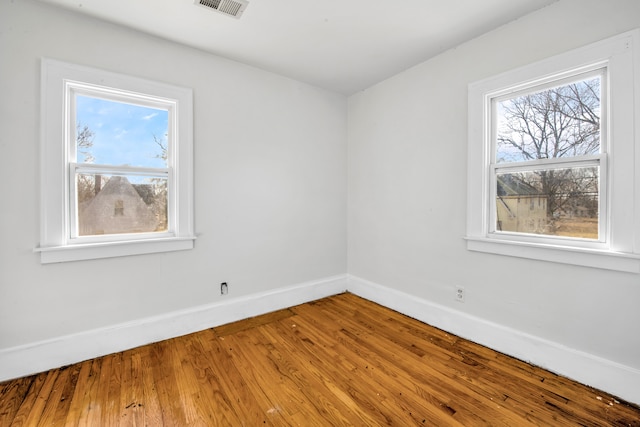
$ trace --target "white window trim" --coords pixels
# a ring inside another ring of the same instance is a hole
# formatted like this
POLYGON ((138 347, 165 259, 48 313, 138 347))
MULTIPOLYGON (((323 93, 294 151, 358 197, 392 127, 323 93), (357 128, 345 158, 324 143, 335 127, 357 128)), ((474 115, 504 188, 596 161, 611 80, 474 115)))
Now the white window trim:
POLYGON ((154 253, 192 249, 194 244, 193 157, 193 95, 190 89, 100 70, 50 59, 43 59, 41 66, 41 222, 40 245, 34 250, 40 253, 41 263, 51 263, 154 253), (69 233, 69 192, 71 188, 68 177, 70 164, 64 134, 69 130, 65 99, 68 82, 81 82, 91 85, 148 95, 175 101, 176 115, 175 135, 178 141, 174 154, 174 161, 172 165, 175 199, 169 201, 174 216, 173 229, 166 233, 149 233, 136 236, 128 235, 107 241, 86 239, 74 242, 69 233))
POLYGON ((636 76, 640 70, 640 30, 635 30, 520 68, 469 85, 468 135, 467 226, 467 249, 473 251, 599 268, 636 273, 640 273, 640 137, 636 131, 640 126, 640 120, 633 107, 640 104, 640 80, 636 76), (518 89, 574 73, 581 69, 592 69, 602 63, 609 69, 609 87, 608 110, 610 114, 607 155, 602 163, 608 172, 608 180, 605 192, 609 219, 604 242, 595 245, 583 244, 567 239, 529 239, 506 234, 490 233, 491 201, 489 196, 491 192, 490 184, 491 128, 487 124, 490 117, 491 99, 499 94, 504 95, 507 88, 518 89))

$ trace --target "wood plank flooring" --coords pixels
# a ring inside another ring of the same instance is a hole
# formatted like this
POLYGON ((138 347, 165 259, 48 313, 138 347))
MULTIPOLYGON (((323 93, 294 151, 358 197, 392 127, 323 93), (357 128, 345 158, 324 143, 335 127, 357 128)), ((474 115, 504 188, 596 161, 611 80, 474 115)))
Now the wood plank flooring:
POLYGON ((444 332, 350 294, 343 294, 277 312, 0 384, 0 426, 370 426, 385 425, 408 426, 527 426, 640 426, 640 408, 621 402, 609 394, 589 388, 444 332))

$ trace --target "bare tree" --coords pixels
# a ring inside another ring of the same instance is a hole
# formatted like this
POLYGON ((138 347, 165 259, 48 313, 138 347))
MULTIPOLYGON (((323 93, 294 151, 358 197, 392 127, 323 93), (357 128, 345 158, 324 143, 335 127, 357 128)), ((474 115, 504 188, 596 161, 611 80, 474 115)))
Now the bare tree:
POLYGON ((165 134, 163 138, 160 138, 153 134, 153 138, 155 143, 157 144, 160 149, 160 154, 156 154, 155 158, 163 159, 166 163, 168 153, 167 152, 167 134, 165 134))
MULTIPOLYGON (((153 178, 151 179, 154 198, 153 198, 152 208, 158 221, 158 231, 166 230, 168 225, 168 196, 167 179, 153 178)), ((166 163, 168 158, 167 143, 167 133, 161 139, 154 134, 153 137, 155 142, 160 149, 160 153, 154 157, 161 159, 166 163)))
MULTIPOLYGON (((540 159, 563 158, 595 154, 600 151, 600 78, 596 77, 516 97, 500 102, 498 107, 500 116, 497 137, 497 163, 540 159)), ((547 196, 547 216, 553 218, 579 202, 579 198, 587 198, 593 206, 593 195, 597 193, 597 171, 593 168, 575 168, 554 169, 550 168, 532 173, 521 174, 521 178, 547 196)))
MULTIPOLYGON (((78 123, 76 127, 76 146, 77 154, 84 157, 81 159, 77 159, 85 163, 93 163, 95 159, 91 152, 93 145, 95 134, 88 126, 78 123)), ((96 176, 90 175, 79 175, 77 179, 78 203, 80 204, 93 198, 96 192, 96 176)))

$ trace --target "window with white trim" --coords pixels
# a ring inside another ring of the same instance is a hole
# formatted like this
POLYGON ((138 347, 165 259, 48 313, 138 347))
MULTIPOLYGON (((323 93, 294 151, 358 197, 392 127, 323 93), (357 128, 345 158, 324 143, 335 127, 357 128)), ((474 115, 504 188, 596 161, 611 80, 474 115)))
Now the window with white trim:
POLYGON ((634 131, 639 122, 633 109, 640 97, 637 76, 639 31, 631 32, 469 85, 469 127, 467 248, 475 251, 640 273, 639 167, 638 137, 634 131))
POLYGON ((76 65, 45 59, 42 63, 42 113, 41 158, 42 168, 41 199, 42 207, 40 252, 42 263, 59 262, 189 249, 193 247, 194 233, 193 226, 192 91, 188 89, 76 65))

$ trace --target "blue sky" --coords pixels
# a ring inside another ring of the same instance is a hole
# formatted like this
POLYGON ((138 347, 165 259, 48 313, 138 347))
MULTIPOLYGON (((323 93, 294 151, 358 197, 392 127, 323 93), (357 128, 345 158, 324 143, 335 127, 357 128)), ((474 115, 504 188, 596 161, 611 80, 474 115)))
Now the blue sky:
MULTIPOLYGON (((160 140, 165 141, 168 127, 168 111, 85 96, 77 95, 76 100, 76 123, 82 127, 87 126, 94 132, 93 146, 88 150, 95 159, 93 163, 98 164, 140 166, 147 167, 166 167, 165 161, 157 157, 161 154, 161 150, 154 140, 154 136, 160 140)), ((82 163, 83 159, 79 154, 78 161, 82 163)))

